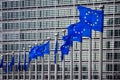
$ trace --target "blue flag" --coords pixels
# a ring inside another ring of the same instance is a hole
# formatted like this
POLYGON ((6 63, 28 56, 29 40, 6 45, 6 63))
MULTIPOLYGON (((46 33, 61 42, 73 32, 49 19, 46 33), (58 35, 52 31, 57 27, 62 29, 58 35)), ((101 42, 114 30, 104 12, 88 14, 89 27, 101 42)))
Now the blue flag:
POLYGON ((50 54, 50 41, 47 41, 44 45, 45 49, 44 47, 44 54, 50 54))
POLYGON ((38 46, 33 46, 35 47, 32 47, 29 53, 29 59, 30 57, 32 61, 32 59, 37 59, 37 56, 36 51, 38 48, 38 46))
POLYGON ((37 56, 44 57, 44 48, 45 50, 44 44, 41 44, 36 51, 37 55, 37 56))
POLYGON ((4 60, 2 55, 1 63, 0 64, 0 68, 4 67, 3 66, 3 64, 4 60))
POLYGON ((18 56, 18 69, 20 72, 21 67, 20 69, 20 53, 18 56))
POLYGON ((58 50, 58 39, 56 39, 55 47, 54 52, 54 62, 56 65, 56 59, 57 55, 56 57, 58 50))
POLYGON ((14 64, 14 56, 13 54, 10 64, 10 70, 11 72, 14 64))
POLYGON ((103 28, 104 18, 104 11, 102 10, 95 10, 81 6, 78 6, 78 9, 80 13, 79 17, 80 21, 82 20, 87 24, 92 27, 93 30, 103 32, 103 28))
POLYGON ((63 38, 64 42, 60 48, 61 52, 61 60, 63 60, 64 56, 64 55, 68 55, 70 46, 73 46, 72 36, 68 35, 67 36, 63 36, 63 38))
POLYGON ((8 71, 7 70, 7 66, 8 68, 7 62, 6 62, 3 69, 4 69, 4 72, 7 73, 8 71))
POLYGON ((36 52, 38 56, 44 57, 44 54, 49 54, 50 52, 50 46, 49 48, 50 44, 50 41, 48 41, 44 44, 40 44, 42 45, 38 46, 38 50, 37 48, 36 52))
POLYGON ((23 67, 24 71, 27 71, 26 59, 26 53, 24 53, 24 63, 23 67))

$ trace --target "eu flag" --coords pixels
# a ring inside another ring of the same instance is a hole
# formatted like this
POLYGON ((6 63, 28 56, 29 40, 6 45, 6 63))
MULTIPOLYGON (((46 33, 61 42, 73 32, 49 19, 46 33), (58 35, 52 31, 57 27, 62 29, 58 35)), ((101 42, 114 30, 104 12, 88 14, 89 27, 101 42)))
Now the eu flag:
POLYGON ((58 39, 56 39, 55 47, 54 52, 54 62, 56 65, 56 59, 57 55, 56 57, 58 50, 58 39))
POLYGON ((44 54, 49 54, 50 52, 50 46, 49 48, 50 44, 50 41, 45 42, 47 43, 42 44, 39 46, 38 47, 37 51, 36 49, 37 56, 45 57, 44 56, 44 54))
POLYGON ((7 66, 8 68, 7 62, 6 62, 3 68, 5 73, 9 72, 7 70, 7 66))
POLYGON ((3 64, 4 60, 2 55, 1 63, 0 64, 0 68, 4 67, 3 66, 3 64))
POLYGON ((67 36, 63 36, 63 38, 64 42, 60 48, 61 52, 61 60, 63 60, 64 55, 68 55, 70 46, 73 46, 72 36, 68 35, 67 36))
POLYGON ((29 58, 33 59, 37 59, 37 56, 36 51, 38 47, 39 46, 36 46, 32 47, 29 53, 29 58))
POLYGON ((44 57, 44 48, 45 50, 44 44, 40 44, 42 45, 39 45, 38 49, 36 51, 37 56, 44 57))
POLYGON ((44 47, 44 54, 50 54, 50 41, 47 41, 44 45, 45 49, 44 47))
POLYGON ((86 25, 82 19, 81 21, 76 23, 72 26, 69 26, 68 29, 68 35, 72 36, 72 40, 75 41, 82 42, 82 37, 87 37, 91 38, 91 28, 87 23, 86 25))
POLYGON ((82 20, 87 24, 92 27, 93 30, 103 32, 103 26, 104 18, 104 14, 103 10, 95 10, 81 6, 78 6, 78 9, 80 13, 79 17, 80 21, 82 20))
POLYGON ((14 64, 14 56, 13 54, 10 64, 10 71, 12 71, 12 68, 14 64))
POLYGON ((18 69, 20 72, 20 55, 18 55, 18 69))
POLYGON ((27 70, 26 59, 26 53, 24 53, 24 61, 23 70, 26 71, 27 70))

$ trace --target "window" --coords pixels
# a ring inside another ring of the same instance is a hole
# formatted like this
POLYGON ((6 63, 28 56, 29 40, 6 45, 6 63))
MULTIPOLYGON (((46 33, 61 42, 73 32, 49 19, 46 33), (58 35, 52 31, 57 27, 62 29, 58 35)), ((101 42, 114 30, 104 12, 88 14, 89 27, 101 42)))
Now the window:
POLYGON ((112 64, 106 64, 106 71, 112 71, 112 64))

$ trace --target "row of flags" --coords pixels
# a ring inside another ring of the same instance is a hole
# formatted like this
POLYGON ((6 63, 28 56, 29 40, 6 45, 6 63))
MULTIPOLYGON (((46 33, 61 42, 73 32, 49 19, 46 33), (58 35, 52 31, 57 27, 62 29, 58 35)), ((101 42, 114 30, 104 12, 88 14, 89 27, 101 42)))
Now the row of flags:
MULTIPOLYGON (((70 47, 73 46, 73 41, 81 42, 82 44, 82 37, 86 37, 91 38, 92 36, 92 30, 99 31, 99 32, 103 32, 103 24, 104 14, 103 10, 95 10, 81 6, 78 6, 77 8, 79 12, 79 22, 78 22, 71 24, 67 27, 68 33, 68 34, 62 37, 63 42, 64 41, 60 48, 61 52, 61 60, 65 59, 64 58, 64 55, 68 55, 69 53, 70 47)), ((33 59, 37 59, 39 57, 43 57, 44 59, 44 55, 47 54, 49 55, 50 53, 50 42, 49 40, 45 43, 41 43, 43 44, 33 46, 30 50, 29 53, 28 64, 26 64, 26 52, 24 55, 24 70, 26 71, 28 68, 30 64, 30 63, 33 59)), ((56 39, 54 53, 54 62, 56 65, 56 57, 58 50, 58 39, 56 39)), ((10 67, 10 71, 12 71, 12 68, 14 64, 14 55, 13 55, 11 60, 10 67)), ((18 57, 18 70, 20 70, 20 54, 18 57)), ((1 59, 0 68, 4 67, 3 66, 3 58, 1 59)), ((6 65, 4 66, 7 66, 7 62, 6 65)), ((7 72, 6 69, 5 72, 7 72)))
POLYGON ((61 54, 62 52, 61 59, 63 60, 64 55, 68 54, 69 52, 70 46, 73 46, 73 41, 82 42, 82 37, 86 37, 91 38, 92 36, 92 30, 99 31, 99 32, 103 32, 103 24, 104 14, 103 10, 95 10, 81 6, 78 6, 77 9, 78 9, 80 14, 79 15, 79 22, 72 24, 69 25, 67 29, 68 30, 68 34, 64 36, 63 35, 63 40, 64 42, 61 47, 61 54))

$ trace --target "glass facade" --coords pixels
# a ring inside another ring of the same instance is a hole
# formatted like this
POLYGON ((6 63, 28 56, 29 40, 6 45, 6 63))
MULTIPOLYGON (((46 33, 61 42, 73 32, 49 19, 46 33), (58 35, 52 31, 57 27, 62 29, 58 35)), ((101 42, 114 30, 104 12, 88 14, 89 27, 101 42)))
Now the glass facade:
MULTIPOLYGON (((12 79, 18 80, 18 72, 17 67, 18 63, 18 53, 20 53, 21 63, 20 80, 23 80, 23 64, 24 52, 23 47, 25 47, 25 50, 28 55, 29 51, 29 45, 35 46, 33 45, 37 42, 39 45, 43 40, 47 41, 47 37, 51 37, 50 48, 51 51, 50 56, 50 76, 51 80, 55 79, 54 73, 55 73, 54 57, 54 53, 55 37, 54 35, 57 31, 59 34, 59 48, 61 48, 60 47, 62 43, 61 37, 62 39, 63 34, 62 30, 67 28, 68 25, 79 21, 78 17, 79 13, 77 9, 77 5, 81 5, 92 8, 97 9, 99 9, 99 5, 102 4, 105 6, 104 11, 105 16, 104 17, 104 23, 103 44, 103 77, 102 75, 103 80, 120 80, 120 27, 120 1, 118 0, 0 0, 0 48, 0 52, 4 57, 5 61, 4 62, 4 66, 7 61, 7 54, 5 53, 9 53, 8 58, 8 63, 10 63, 12 52, 13 51, 15 52, 15 56, 14 77, 11 73, 7 73, 10 75, 5 74, 4 71, 0 72, 2 80, 5 79, 13 80, 12 79)), ((99 73, 99 32, 92 31, 92 80, 99 80, 98 71, 99 73)), ((87 80, 88 78, 88 58, 89 50, 88 52, 89 46, 89 39, 85 38, 84 39, 82 45, 82 76, 83 80, 87 80)), ((74 42, 74 49, 73 58, 74 62, 73 67, 74 80, 78 80, 79 75, 79 49, 80 45, 78 42, 74 42)), ((66 56, 65 57, 65 78, 66 80, 70 80, 70 54, 66 56)), ((62 63, 60 57, 61 53, 59 49, 58 54, 58 64, 57 66, 58 74, 57 76, 58 80, 62 80, 62 63)), ((48 80, 48 55, 45 55, 44 60, 44 80, 48 80)), ((41 63, 41 59, 39 56, 37 66, 37 80, 41 80, 41 69, 42 65, 41 63)), ((35 61, 33 60, 31 64, 31 74, 32 72, 31 79, 34 80, 35 78, 35 61)), ((29 71, 26 71, 26 75, 25 76, 26 80, 29 80, 29 71)))

